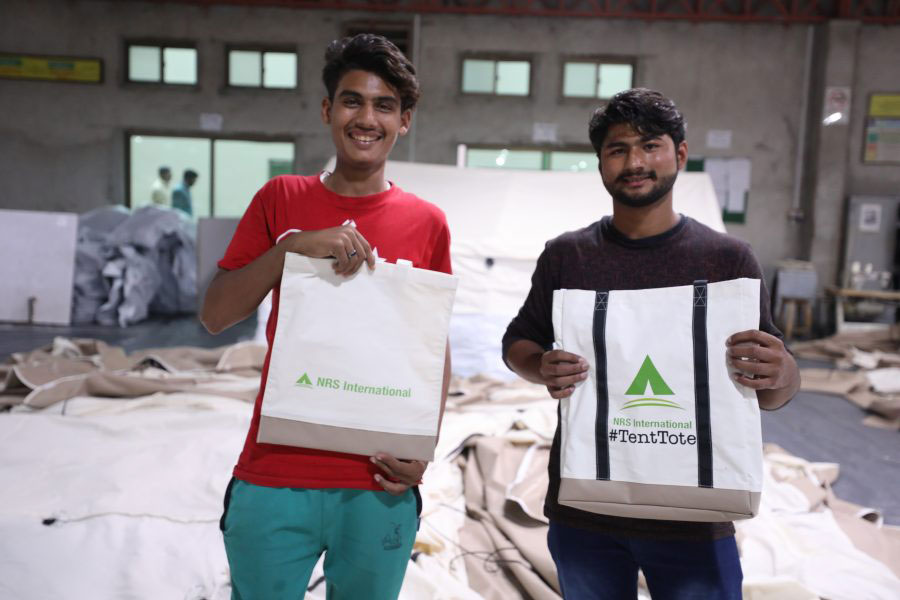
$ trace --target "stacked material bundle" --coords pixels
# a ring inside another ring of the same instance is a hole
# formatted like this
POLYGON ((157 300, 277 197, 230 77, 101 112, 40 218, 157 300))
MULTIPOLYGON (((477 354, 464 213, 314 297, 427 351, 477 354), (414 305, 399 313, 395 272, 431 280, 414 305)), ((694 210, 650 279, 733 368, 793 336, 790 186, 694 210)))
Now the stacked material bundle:
POLYGON ((79 222, 72 318, 75 323, 97 322, 102 324, 126 326, 143 320, 150 314, 173 315, 195 311, 197 294, 196 273, 195 227, 180 211, 154 206, 146 206, 130 213, 121 207, 103 207, 82 215, 79 222))

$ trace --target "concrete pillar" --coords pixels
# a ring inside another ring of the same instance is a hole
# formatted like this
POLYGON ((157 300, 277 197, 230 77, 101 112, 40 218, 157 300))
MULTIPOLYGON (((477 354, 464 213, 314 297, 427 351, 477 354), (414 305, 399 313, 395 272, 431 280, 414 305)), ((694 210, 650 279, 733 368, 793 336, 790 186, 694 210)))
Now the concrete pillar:
MULTIPOLYGON (((813 91, 818 87, 818 97, 812 97, 810 105, 818 115, 814 122, 817 129, 817 145, 810 147, 810 152, 814 152, 814 181, 811 186, 809 258, 817 268, 820 285, 837 284, 842 261, 842 240, 845 227, 846 195, 850 159, 849 150, 851 145, 849 120, 828 125, 822 123, 826 116, 823 108, 825 88, 838 86, 853 89, 854 85, 858 40, 861 28, 861 22, 845 20, 832 20, 826 24, 825 59, 820 86, 812 86, 813 91)), ((852 98, 851 103, 864 102, 866 98, 852 98)))

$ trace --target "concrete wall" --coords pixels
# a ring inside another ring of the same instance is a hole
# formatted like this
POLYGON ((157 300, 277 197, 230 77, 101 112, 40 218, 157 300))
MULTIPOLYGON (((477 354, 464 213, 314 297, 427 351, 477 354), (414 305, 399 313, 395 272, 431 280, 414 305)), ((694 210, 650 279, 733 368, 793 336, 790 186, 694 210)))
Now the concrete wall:
POLYGON ((869 25, 860 28, 853 91, 853 100, 850 143, 848 195, 881 195, 900 196, 900 165, 865 165, 862 161, 864 139, 869 96, 873 92, 900 92, 900 28, 869 25))
MULTIPOLYGON (((297 168, 306 173, 318 169, 331 154, 330 137, 319 120, 321 55, 327 42, 341 35, 343 23, 363 18, 412 22, 412 16, 226 6, 206 7, 168 3, 88 1, 7 0, 0 5, 0 33, 5 51, 94 56, 104 58, 106 80, 101 86, 0 80, 3 110, 0 114, 0 207, 82 211, 107 202, 123 202, 125 197, 125 132, 200 133, 199 113, 212 112, 224 115, 224 134, 295 139, 297 168), (144 37, 195 40, 199 51, 199 86, 186 90, 124 83, 124 39, 144 37), (293 91, 232 90, 225 87, 225 43, 295 44, 300 57, 300 88, 293 91)), ((636 84, 658 89, 675 99, 687 117, 690 154, 698 156, 738 156, 752 159, 752 184, 746 224, 728 226, 733 234, 752 243, 765 267, 780 258, 799 255, 806 244, 786 218, 791 203, 802 101, 807 28, 802 26, 679 23, 548 18, 422 15, 418 65, 424 94, 411 135, 399 143, 392 156, 425 162, 455 163, 457 144, 530 145, 534 122, 557 123, 559 146, 587 146, 587 121, 595 102, 560 98, 562 56, 578 54, 636 57, 636 84), (527 98, 472 97, 459 92, 461 53, 472 51, 523 53, 533 56, 532 95, 527 98), (708 129, 731 129, 733 133, 732 149, 715 151, 704 146, 708 129)), ((864 167, 860 163, 864 99, 870 91, 893 90, 891 78, 900 57, 898 29, 866 26, 860 38, 847 193, 895 193, 900 176, 898 167, 864 167)))

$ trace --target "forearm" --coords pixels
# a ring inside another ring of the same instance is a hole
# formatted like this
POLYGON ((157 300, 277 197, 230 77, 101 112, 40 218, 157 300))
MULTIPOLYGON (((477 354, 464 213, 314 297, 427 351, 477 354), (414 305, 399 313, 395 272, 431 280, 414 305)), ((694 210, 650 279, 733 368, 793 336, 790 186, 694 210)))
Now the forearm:
POLYGON ((277 283, 282 273, 284 263, 285 247, 282 243, 273 247, 254 261, 239 269, 231 271, 220 270, 208 287, 200 314, 200 320, 210 333, 217 334, 249 316, 259 305, 266 295, 277 283))
POLYGON ((509 347, 506 354, 506 361, 509 367, 517 374, 524 379, 531 382, 541 384, 546 383, 540 372, 541 362, 541 358, 545 351, 543 347, 536 343, 530 340, 520 339, 512 343, 509 347))

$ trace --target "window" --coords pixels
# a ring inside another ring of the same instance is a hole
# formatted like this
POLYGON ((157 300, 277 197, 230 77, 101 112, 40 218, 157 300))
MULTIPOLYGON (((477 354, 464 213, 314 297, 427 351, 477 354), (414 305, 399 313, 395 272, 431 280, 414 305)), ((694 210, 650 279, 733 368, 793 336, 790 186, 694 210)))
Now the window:
POLYGON ((500 60, 481 58, 467 58, 463 60, 462 75, 462 89, 463 93, 504 95, 515 96, 528 96, 530 92, 530 70, 531 64, 529 60, 500 60))
POLYGON ((176 85, 197 85, 197 50, 193 47, 181 45, 161 45, 137 43, 127 44, 128 63, 127 78, 130 82, 153 83, 160 83, 176 85))
POLYGON ((622 62, 579 61, 568 61, 564 63, 563 88, 563 96, 573 98, 596 98, 607 99, 619 92, 629 89, 633 86, 633 64, 622 62))
POLYGON ((266 141, 201 137, 181 137, 135 134, 128 134, 128 173, 129 206, 136 208, 150 204, 159 168, 164 165, 171 169, 171 179, 166 191, 171 206, 171 192, 182 182, 184 171, 191 169, 199 175, 190 189, 192 216, 241 217, 256 191, 268 180, 279 175, 293 173, 294 143, 289 141, 266 141))
POLYGON ((466 166, 475 167, 542 170, 543 162, 543 152, 536 150, 517 150, 482 148, 472 148, 467 150, 466 157, 466 166))
POLYGON ((297 85, 297 52, 283 50, 245 49, 229 49, 228 54, 228 85, 234 87, 244 87, 280 89, 295 89, 297 85))
POLYGON ((598 159, 596 155, 593 151, 588 152, 580 151, 549 151, 549 170, 562 171, 570 171, 574 172, 590 170, 591 171, 596 171, 598 167, 598 159))
POLYGON ((465 167, 544 170, 565 171, 575 172, 589 170, 597 170, 597 158, 594 151, 490 148, 472 148, 464 147, 465 167))

